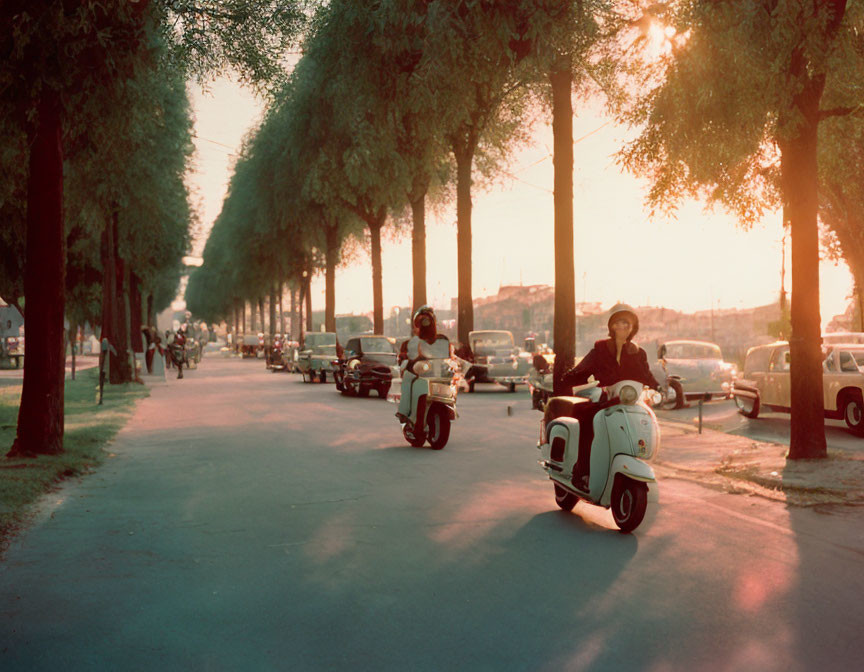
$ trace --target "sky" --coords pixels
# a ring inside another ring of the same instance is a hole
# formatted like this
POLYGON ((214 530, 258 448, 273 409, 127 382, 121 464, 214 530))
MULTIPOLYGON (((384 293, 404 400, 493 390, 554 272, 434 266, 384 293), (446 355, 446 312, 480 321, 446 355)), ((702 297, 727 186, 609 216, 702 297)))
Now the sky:
MULTIPOLYGON (((783 236, 780 213, 772 213, 749 231, 742 230, 733 217, 720 211, 706 211, 701 202, 684 202, 675 219, 651 218, 643 202, 648 184, 617 167, 614 154, 633 132, 612 123, 596 105, 578 107, 575 121, 574 224, 577 301, 599 302, 606 308, 622 300, 635 306, 654 305, 684 311, 754 307, 778 300, 783 236)), ((506 174, 488 188, 473 190, 473 297, 495 295, 502 284, 554 284, 551 126, 537 124, 531 142, 514 153, 506 174)), ((195 118, 195 170, 187 177, 201 221, 193 254, 201 254, 207 234, 220 210, 243 136, 260 121, 263 104, 250 92, 227 79, 219 79, 204 92, 196 86, 189 86, 195 118)), ((427 294, 434 306, 447 309, 457 293, 455 201, 427 214, 427 294)), ((382 246, 385 315, 393 305, 410 306, 411 277, 410 231, 386 237, 382 246)), ((372 312, 371 260, 365 251, 336 273, 336 310, 338 314, 372 312)), ((823 325, 846 309, 853 282, 846 266, 823 261, 820 268, 820 290, 823 325)), ((324 309, 324 278, 317 275, 312 284, 313 310, 324 309)), ((792 290, 787 246, 786 290, 792 290)))

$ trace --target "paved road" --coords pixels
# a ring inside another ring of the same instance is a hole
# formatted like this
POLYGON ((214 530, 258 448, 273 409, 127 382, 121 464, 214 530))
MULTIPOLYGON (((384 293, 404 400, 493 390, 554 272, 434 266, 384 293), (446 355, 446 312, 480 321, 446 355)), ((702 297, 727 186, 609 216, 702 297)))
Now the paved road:
POLYGON ((536 465, 537 412, 530 410, 527 395, 487 390, 460 398, 461 416, 444 451, 411 448, 401 440, 391 404, 375 399, 342 399, 330 385, 305 385, 292 375, 266 373, 261 362, 209 358, 183 380, 157 384, 110 450, 114 456, 95 474, 52 495, 37 523, 11 546, 0 569, 0 670, 50 670, 790 670, 854 669, 864 657, 864 512, 858 509, 795 510, 758 498, 727 495, 679 480, 661 482, 661 504, 634 535, 617 534, 608 513, 580 504, 571 515, 556 511, 550 485, 536 465))
MULTIPOLYGON (((756 440, 769 441, 788 445, 790 440, 790 415, 786 413, 762 412, 757 419, 748 419, 740 414, 732 400, 716 400, 703 404, 703 422, 705 426, 729 433, 748 437, 756 440)), ((834 448, 850 451, 864 451, 864 439, 852 435, 843 421, 826 420, 825 425, 826 440, 829 448, 834 448)), ((673 411, 658 411, 658 417, 696 426, 698 415, 698 404, 691 401, 689 407, 673 411)))

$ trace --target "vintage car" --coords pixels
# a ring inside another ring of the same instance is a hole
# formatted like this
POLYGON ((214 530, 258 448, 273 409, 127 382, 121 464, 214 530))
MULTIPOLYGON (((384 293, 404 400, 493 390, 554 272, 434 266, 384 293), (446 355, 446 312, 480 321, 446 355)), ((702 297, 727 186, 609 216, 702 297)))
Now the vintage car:
POLYGON ((469 387, 469 391, 473 392, 475 383, 495 383, 506 386, 510 392, 514 392, 517 384, 525 384, 531 364, 530 355, 522 352, 514 346, 512 332, 499 330, 486 330, 469 332, 469 346, 473 359, 472 365, 465 375, 469 387))
POLYGON ((0 360, 5 366, 7 362, 11 365, 14 364, 15 368, 20 368, 24 357, 24 337, 18 337, 10 336, 3 339, 0 350, 0 360))
POLYGON ((239 340, 240 351, 243 358, 260 358, 265 357, 266 352, 265 345, 265 338, 263 332, 255 333, 249 332, 242 334, 239 340))
POLYGON ((860 332, 831 332, 822 334, 822 344, 864 344, 864 333, 860 332))
POLYGON ((338 366, 333 373, 337 389, 344 395, 367 397, 371 390, 376 390, 379 397, 386 399, 391 386, 392 370, 396 363, 397 355, 393 344, 386 337, 377 335, 362 335, 348 340, 338 366))
MULTIPOLYGON (((757 418, 762 410, 790 412, 791 406, 790 361, 790 348, 788 342, 777 342, 772 344, 751 348, 747 353, 742 377, 734 382, 732 393, 740 412, 748 418, 757 418)), ((829 419, 843 419, 852 432, 859 436, 864 436, 864 362, 864 344, 829 344, 823 348, 823 398, 824 416, 829 419)))
POLYGON ((320 383, 326 382, 328 372, 332 374, 338 365, 338 340, 335 332, 310 332, 305 335, 303 344, 297 355, 296 364, 296 369, 302 373, 304 382, 313 382, 317 379, 320 383))
POLYGON ((651 361, 652 347, 645 348, 649 355, 649 365, 654 376, 662 386, 663 398, 663 407, 669 409, 678 409, 683 407, 687 399, 721 397, 726 398, 730 396, 732 383, 737 375, 737 368, 734 363, 724 362, 720 346, 710 342, 694 340, 672 340, 660 343, 656 349, 656 360, 651 361))

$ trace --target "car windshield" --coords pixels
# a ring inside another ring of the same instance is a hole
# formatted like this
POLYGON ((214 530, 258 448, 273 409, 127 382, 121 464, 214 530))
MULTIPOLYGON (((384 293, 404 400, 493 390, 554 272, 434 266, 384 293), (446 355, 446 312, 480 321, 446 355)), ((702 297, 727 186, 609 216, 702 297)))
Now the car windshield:
POLYGON ((482 332, 472 336, 472 349, 475 354, 482 355, 488 353, 493 353, 505 349, 513 349, 513 344, 512 335, 508 333, 482 332))
POLYGON ((864 368, 864 348, 859 349, 845 349, 839 352, 839 358, 841 371, 854 372, 859 369, 864 368))
POLYGON ((370 337, 361 339, 361 347, 363 353, 376 354, 395 354, 391 343, 384 337, 370 337))
POLYGON ((670 343, 665 346, 667 359, 722 359, 721 349, 716 345, 704 343, 670 343))
POLYGON ((336 345, 336 333, 310 333, 305 336, 305 345, 310 348, 319 346, 336 345))

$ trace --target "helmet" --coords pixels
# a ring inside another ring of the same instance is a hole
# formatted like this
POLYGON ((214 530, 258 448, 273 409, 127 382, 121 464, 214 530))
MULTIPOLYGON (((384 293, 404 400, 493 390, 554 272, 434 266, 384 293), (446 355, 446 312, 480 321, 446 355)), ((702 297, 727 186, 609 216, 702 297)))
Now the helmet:
POLYGON ((412 317, 412 323, 414 327, 419 328, 435 323, 436 320, 433 308, 428 305, 424 305, 417 308, 412 317))
POLYGON ((632 307, 627 304, 619 303, 614 306, 610 311, 609 317, 607 322, 607 326, 610 336, 613 336, 611 325, 615 318, 624 315, 628 316, 631 320, 632 328, 627 340, 631 340, 635 336, 639 329, 639 322, 638 317, 632 307))

